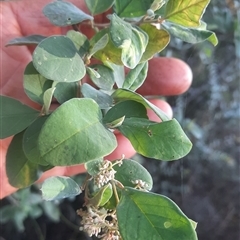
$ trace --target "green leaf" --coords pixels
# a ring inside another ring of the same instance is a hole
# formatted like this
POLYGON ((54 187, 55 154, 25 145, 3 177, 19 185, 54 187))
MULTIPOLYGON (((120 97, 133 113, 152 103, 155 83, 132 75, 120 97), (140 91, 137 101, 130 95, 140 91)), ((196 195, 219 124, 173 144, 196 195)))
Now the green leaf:
POLYGON ((102 115, 97 103, 91 99, 81 98, 83 99, 72 99, 64 103, 53 112, 47 120, 44 125, 39 136, 39 147, 41 155, 45 161, 54 166, 65 166, 83 163, 92 160, 103 157, 111 153, 116 147, 117 143, 114 134, 105 128, 101 123, 102 115))
POLYGON ((39 44, 42 40, 46 38, 46 36, 38 35, 30 35, 28 36, 20 37, 12 39, 6 44, 6 46, 10 46, 19 45, 17 46, 26 45, 39 44))
POLYGON ((186 42, 194 44, 197 43, 207 40, 215 46, 218 44, 218 40, 215 33, 214 32, 202 29, 194 28, 186 28, 182 26, 173 23, 167 22, 162 24, 165 29, 172 35, 186 42))
POLYGON ((109 33, 112 41, 114 45, 118 48, 129 48, 129 47, 131 43, 132 32, 132 28, 131 24, 125 21, 120 18, 115 14, 113 14, 110 19, 111 21, 110 25, 110 29, 109 33))
POLYGON ((85 163, 84 165, 89 175, 90 174, 92 176, 93 176, 99 173, 99 166, 103 161, 103 159, 102 158, 98 158, 100 159, 93 160, 85 163))
POLYGON ((173 239, 182 240, 197 240, 197 235, 190 221, 174 202, 168 198, 164 196, 137 190, 131 188, 127 188, 122 191, 122 196, 117 207, 117 216, 120 233, 124 240, 130 240, 135 239, 142 240, 149 239, 150 235, 152 240, 175 240, 173 239))
POLYGON ((200 21, 205 10, 210 1, 211 0, 185 0, 183 1, 169 0, 166 5, 165 14, 164 18, 169 21, 182 25, 186 27, 196 27, 200 25, 200 21))
POLYGON ((194 230, 196 230, 198 223, 190 219, 189 220, 191 223, 194 230))
POLYGON ((112 90, 114 83, 114 77, 112 69, 106 66, 98 64, 94 64, 96 65, 91 65, 88 69, 87 67, 87 72, 94 84, 101 89, 106 90, 112 90))
POLYGON ((160 117, 162 121, 168 121, 169 119, 169 118, 162 110, 158 108, 153 104, 139 94, 136 93, 129 90, 123 89, 117 89, 112 95, 113 99, 114 97, 115 102, 119 102, 127 100, 132 100, 138 102, 142 104, 146 107, 152 109, 156 114, 156 115, 160 117))
POLYGON ((48 165, 40 156, 40 154, 38 146, 38 137, 43 125, 49 116, 50 115, 48 115, 40 117, 33 122, 25 131, 23 137, 23 149, 24 153, 28 159, 29 160, 33 163, 43 165, 45 166, 48 165))
POLYGON ((91 48, 90 50, 89 57, 90 57, 100 50, 106 47, 107 44, 109 40, 109 37, 107 33, 105 34, 101 37, 100 37, 99 41, 98 39, 91 48))
POLYGON ((57 200, 62 199, 68 197, 73 197, 80 194, 81 192, 81 190, 77 183, 72 179, 68 177, 62 176, 63 177, 57 176, 55 177, 51 177, 47 179, 43 182, 42 189, 41 187, 42 195, 43 199, 49 201, 53 200, 57 200))
POLYGON ((112 186, 110 183, 108 184, 103 187, 105 189, 101 191, 101 198, 99 204, 100 207, 103 206, 109 201, 113 194, 112 186))
POLYGON ((123 84, 122 88, 132 90, 130 91, 135 91, 142 85, 145 80, 147 76, 148 68, 148 62, 144 62, 139 64, 135 67, 136 68, 130 70, 127 75, 123 84))
POLYGON ((99 0, 85 0, 85 2, 89 10, 92 15, 96 15, 102 13, 106 11, 113 5, 114 1, 115 0, 103 0, 105 1, 99 0))
MULTIPOLYGON (((109 200, 103 207, 108 210, 113 210, 113 211, 115 210, 118 203, 116 198, 114 193, 111 198, 109 200)), ((119 197, 121 196, 121 192, 117 189, 117 193, 119 197)))
POLYGON ((146 109, 144 105, 136 101, 128 100, 121 102, 118 103, 108 111, 104 117, 103 122, 107 124, 111 123, 116 120, 119 119, 124 116, 125 118, 129 118, 133 117, 142 118, 148 119, 146 109))
POLYGON ((93 20, 93 17, 85 13, 78 8, 76 6, 69 2, 61 1, 55 1, 48 4, 43 8, 43 12, 45 16, 49 19, 51 23, 57 26, 67 26, 79 23, 85 20, 93 20))
POLYGON ((112 121, 113 122, 106 123, 107 128, 113 128, 111 129, 116 128, 122 125, 123 121, 125 120, 125 116, 121 117, 112 121))
MULTIPOLYGON (((101 61, 106 65, 108 65, 108 62, 113 63, 118 65, 122 65, 123 64, 121 60, 121 53, 122 53, 121 49, 114 46, 114 45, 110 38, 106 46, 103 48, 97 51, 93 56, 101 61)), ((107 28, 100 31, 96 34, 93 37, 90 41, 90 45, 93 46, 106 34, 108 34, 109 30, 107 28)))
POLYGON ((141 24, 140 27, 143 31, 147 33, 149 38, 148 43, 148 44, 144 53, 143 54, 141 61, 146 61, 152 58, 155 54, 160 52, 167 46, 170 41, 170 36, 168 32, 162 29, 158 29, 154 26, 150 24, 141 24))
POLYGON ((74 44, 68 37, 64 36, 59 36, 55 35, 57 36, 52 36, 45 39, 37 46, 33 54, 33 63, 38 72, 45 77, 52 80, 62 82, 74 82, 79 80, 83 78, 86 72, 86 70, 83 61, 80 56, 74 44))
POLYGON ((165 0, 154 0, 152 4, 151 5, 150 9, 154 11, 156 11, 160 9, 161 7, 162 9, 162 6, 166 3, 165 0))
POLYGON ((0 214, 1 218, 0 219, 0 223, 4 223, 3 224, 7 223, 12 220, 12 219, 15 215, 21 208, 20 206, 16 205, 12 205, 8 204, 10 205, 1 206, 0 210, 0 214))
POLYGON ((153 1, 154 0, 117 0, 115 1, 116 11, 117 15, 121 17, 131 17, 129 18, 135 17, 139 17, 145 15, 147 10, 149 9, 153 1))
POLYGON ((150 121, 146 119, 133 118, 129 118, 124 121, 122 125, 118 128, 121 133, 129 139, 132 145, 136 151, 146 157, 158 159, 166 161, 175 160, 183 157, 188 154, 192 147, 190 140, 186 136, 178 122, 174 119, 172 120, 159 123, 155 123, 150 121))
POLYGON ((96 77, 96 79, 100 78, 100 74, 94 69, 90 67, 88 67, 86 68, 88 75, 89 73, 90 79, 92 76, 95 80, 96 77))
POLYGON ((60 215, 61 215, 59 206, 54 202, 42 201, 41 205, 42 209, 43 207, 44 213, 48 218, 54 222, 59 222, 60 220, 60 215))
POLYGON ((40 104, 41 105, 43 105, 43 96, 44 92, 52 86, 52 81, 47 79, 40 74, 39 73, 33 65, 33 62, 30 62, 25 69, 24 73, 23 84, 24 90, 27 95, 31 100, 40 104))
POLYGON ((8 205, 2 206, 0 210, 0 217, 1 215, 0 222, 3 223, 8 223, 8 225, 11 220, 16 227, 18 231, 23 232, 25 229, 23 222, 28 216, 28 214, 25 210, 24 212, 22 206, 10 204, 8 205))
POLYGON ((43 105, 43 96, 44 92, 52 86, 52 81, 48 80, 40 74, 39 73, 35 68, 33 64, 33 62, 30 62, 25 69, 24 73, 24 77, 23 82, 24 90, 27 95, 31 100, 40 104, 41 105, 43 105))
POLYGON ((132 27, 131 43, 128 47, 127 43, 126 46, 123 47, 122 52, 121 59, 124 65, 127 67, 132 69, 135 68, 140 61, 146 49, 148 42, 148 35, 143 31, 139 28, 135 27, 132 27))
POLYGON ((0 96, 0 120, 1 124, 0 137, 2 139, 16 134, 22 131, 26 128, 38 117, 39 113, 39 112, 31 108, 12 98, 4 96, 0 96))
POLYGON ((92 198, 88 198, 87 201, 94 206, 103 206, 109 201, 113 194, 112 186, 109 182, 108 184, 102 187, 98 190, 97 191, 92 198))
POLYGON ((166 7, 166 5, 167 1, 163 0, 159 0, 163 2, 164 2, 164 3, 161 8, 155 11, 154 10, 155 15, 160 16, 160 17, 164 16, 165 11, 166 7))
POLYGON ((218 39, 215 33, 211 31, 206 30, 206 33, 207 31, 210 35, 211 36, 206 39, 206 40, 210 42, 212 44, 214 45, 212 46, 216 46, 218 43, 218 39))
POLYGON ((74 82, 70 83, 59 82, 56 86, 56 88, 54 92, 54 96, 60 104, 61 104, 71 99, 72 98, 76 98, 78 93, 78 87, 79 89, 78 82, 74 82))
POLYGON ((127 159, 123 160, 122 159, 122 164, 119 166, 118 164, 113 167, 116 172, 115 175, 115 179, 121 182, 124 186, 134 187, 138 184, 136 184, 136 180, 141 180, 145 183, 143 187, 145 189, 150 191, 151 190, 153 185, 153 181, 151 176, 149 172, 140 164, 137 162, 133 160, 127 159))
POLYGON ((44 92, 43 98, 44 104, 44 109, 45 113, 48 113, 49 112, 49 108, 50 108, 54 92, 56 88, 57 87, 53 87, 48 89, 44 92))
POLYGON ((81 88, 82 95, 86 98, 90 98, 94 100, 99 106, 102 109, 106 109, 110 108, 113 104, 113 100, 112 97, 105 93, 101 91, 96 89, 90 85, 86 83, 84 83, 81 88))
POLYGON ((90 47, 90 43, 88 39, 85 35, 80 32, 75 31, 73 30, 69 30, 66 35, 67 37, 71 39, 72 43, 73 42, 81 57, 84 57, 88 52, 90 47))
POLYGON ((14 136, 11 142, 7 152, 6 159, 6 171, 9 182, 12 186, 19 188, 22 188, 30 186, 32 184, 37 180, 39 176, 38 171, 38 165, 33 163, 27 159, 27 158, 24 153, 22 146, 23 132, 21 132, 14 136))
POLYGON ((112 69, 113 73, 113 77, 114 81, 119 89, 120 88, 121 88, 125 79, 125 75, 124 66, 117 65, 112 63, 108 63, 108 66, 112 69))

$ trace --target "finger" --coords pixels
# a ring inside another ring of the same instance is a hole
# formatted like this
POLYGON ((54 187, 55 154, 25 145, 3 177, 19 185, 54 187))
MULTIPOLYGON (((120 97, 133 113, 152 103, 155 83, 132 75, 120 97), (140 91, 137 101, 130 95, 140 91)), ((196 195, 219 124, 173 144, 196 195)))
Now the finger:
POLYGON ((183 93, 190 87, 192 80, 192 72, 190 68, 186 63, 179 59, 162 57, 161 58, 157 57, 159 58, 154 58, 149 61, 149 65, 148 74, 147 78, 143 85, 138 89, 138 92, 143 95, 163 95, 167 96, 172 95, 178 95, 183 93))
POLYGON ((125 159, 126 158, 131 158, 136 152, 132 146, 130 142, 126 137, 119 133, 117 133, 116 136, 118 144, 117 148, 110 154, 104 158, 110 160, 121 159, 124 154, 125 159))
MULTIPOLYGON (((171 107, 166 101, 159 99, 150 99, 152 100, 148 100, 152 103, 166 113, 166 115, 170 118, 168 119, 172 119, 173 115, 173 112, 171 107)), ((149 109, 147 109, 147 113, 150 120, 156 122, 160 122, 161 120, 154 112, 153 110, 149 109)))
POLYGON ((0 200, 8 195, 9 195, 17 190, 17 189, 13 187, 9 184, 7 175, 6 170, 5 161, 6 159, 7 149, 12 139, 12 137, 8 137, 10 138, 2 139, 0 141, 0 200))

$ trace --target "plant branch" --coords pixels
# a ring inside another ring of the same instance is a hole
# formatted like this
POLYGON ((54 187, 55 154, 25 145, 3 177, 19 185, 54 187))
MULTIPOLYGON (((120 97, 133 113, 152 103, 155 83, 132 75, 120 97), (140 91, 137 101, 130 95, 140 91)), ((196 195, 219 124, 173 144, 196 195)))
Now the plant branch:
POLYGON ((114 195, 116 199, 117 204, 118 204, 120 200, 119 199, 119 198, 116 187, 115 182, 111 180, 111 184, 113 188, 114 195))

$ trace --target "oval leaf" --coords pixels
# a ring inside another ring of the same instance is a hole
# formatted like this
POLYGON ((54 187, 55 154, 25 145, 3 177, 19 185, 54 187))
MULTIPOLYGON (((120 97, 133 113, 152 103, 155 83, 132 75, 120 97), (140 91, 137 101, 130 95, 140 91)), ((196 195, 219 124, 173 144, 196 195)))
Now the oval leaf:
POLYGON ((109 37, 107 33, 104 35, 92 46, 88 57, 90 58, 93 55, 98 51, 104 48, 104 46, 105 48, 109 40, 109 37))
POLYGON ((48 89, 44 92, 43 98, 44 104, 44 110, 46 114, 49 112, 49 108, 50 108, 54 92, 56 88, 57 87, 53 87, 48 89))
MULTIPOLYGON (((104 48, 102 48, 96 52, 93 56, 98 59, 100 60, 106 65, 109 63, 107 62, 111 62, 115 64, 122 65, 121 57, 121 53, 122 53, 121 49, 114 46, 114 45, 110 38, 109 40, 104 48)), ((94 37, 90 40, 91 46, 93 46, 103 37, 109 32, 109 29, 104 29, 95 34, 94 37)))
POLYGON ((70 83, 59 82, 56 86, 56 88, 54 92, 54 96, 60 104, 61 104, 71 99, 72 98, 76 98, 78 93, 78 87, 79 89, 78 82, 74 82, 70 83))
POLYGON ((194 44, 197 43, 207 40, 215 46, 218 44, 218 40, 215 33, 214 32, 202 29, 194 28, 186 28, 182 26, 173 23, 167 22, 163 24, 163 28, 164 26, 170 34, 186 42, 194 44))
POLYGON ((120 88, 121 88, 125 79, 125 73, 124 66, 118 65, 112 63, 108 63, 108 66, 112 69, 114 78, 113 76, 114 81, 119 89, 120 88))
POLYGON ((43 105, 43 98, 44 92, 52 86, 52 81, 48 80, 40 74, 39 73, 35 68, 33 64, 33 62, 30 62, 25 69, 24 73, 24 77, 23 84, 25 93, 26 93, 31 100, 40 104, 41 105, 43 105))
POLYGON ((112 69, 106 66, 98 64, 94 65, 92 65, 88 68, 87 69, 88 74, 95 85, 101 89, 106 90, 112 90, 114 83, 114 77, 112 69))
POLYGON ((105 1, 99 0, 85 0, 85 2, 91 14, 94 15, 102 13, 106 11, 113 5, 114 1, 115 0, 103 0, 105 1))
POLYGON ((113 100, 112 97, 105 93, 101 91, 96 89, 90 85, 86 83, 84 83, 81 88, 82 95, 86 98, 90 98, 94 100, 98 104, 101 109, 106 109, 110 108, 113 104, 113 100))
POLYGON ((76 182, 72 179, 68 177, 62 176, 63 177, 58 176, 56 177, 51 177, 47 179, 43 182, 42 189, 41 187, 42 195, 43 199, 48 201, 53 200, 57 200, 62 199, 68 197, 73 197, 80 194, 81 192, 80 188, 76 182))
POLYGON ((129 100, 128 100, 118 103, 108 111, 104 117, 103 122, 107 124, 112 123, 116 120, 120 120, 122 117, 127 118, 135 117, 148 119, 147 115, 147 111, 143 104, 140 103, 135 101, 129 100))
POLYGON ((196 27, 200 25, 200 20, 206 8, 210 1, 211 0, 187 0, 181 1, 169 0, 166 5, 165 14, 164 18, 175 23, 188 27, 196 27))
POLYGON ((130 240, 134 239, 143 240, 149 239, 149 235, 154 240, 171 240, 175 239, 182 240, 197 240, 197 236, 191 222, 173 201, 164 196, 137 190, 131 188, 127 188, 122 191, 122 195, 119 203, 117 207, 117 216, 120 233, 124 240, 130 240))
POLYGON ((103 206, 109 201, 113 194, 112 186, 109 182, 108 184, 104 186, 97 191, 92 198, 88 198, 87 201, 91 204, 95 206, 103 206))
POLYGON ((39 177, 38 170, 38 165, 28 160, 24 153, 22 146, 23 132, 21 132, 14 136, 11 142, 7 152, 6 159, 6 171, 9 183, 13 186, 18 188, 22 188, 27 187, 34 183, 39 177))
POLYGON ((17 46, 25 45, 32 45, 39 44, 42 40, 46 38, 45 36, 39 35, 31 35, 23 37, 15 38, 9 41, 6 45, 7 46, 19 45, 17 46))
POLYGON ((93 160, 86 163, 84 165, 89 175, 90 174, 92 176, 93 176, 99 173, 99 168, 100 164, 104 161, 103 160, 102 158, 94 160, 93 160))
POLYGON ((4 96, 0 96, 0 119, 1 125, 0 138, 2 139, 16 134, 22 131, 26 128, 38 117, 39 113, 39 112, 23 104, 17 100, 4 96))
POLYGON ((153 1, 154 0, 143 0, 145 1, 134 0, 128 1, 130 0, 117 0, 115 1, 116 13, 121 17, 137 17, 145 15, 147 10, 149 9, 153 1))
POLYGON ((132 69, 135 68, 140 61, 146 49, 148 42, 148 35, 143 31, 139 28, 135 27, 132 28, 131 43, 128 45, 124 45, 122 49, 122 53, 121 58, 122 61, 125 66, 132 69))
POLYGON ((63 104, 52 113, 45 123, 39 136, 39 147, 41 155, 45 161, 54 166, 59 166, 79 164, 105 156, 112 152, 116 147, 117 143, 114 134, 105 128, 101 123, 102 115, 97 103, 90 99, 71 99, 63 104))
POLYGON ((192 147, 192 143, 189 140, 179 124, 175 119, 167 121, 160 123, 155 123, 145 119, 133 118, 129 118, 124 121, 122 125, 118 128, 122 134, 128 138, 136 151, 146 157, 158 159, 168 161, 172 160, 176 160, 183 157, 188 154, 192 147))
POLYGON ((61 82, 74 82, 79 80, 83 78, 86 72, 84 64, 74 44, 68 37, 64 36, 52 36, 47 38, 40 43, 35 50, 33 54, 33 63, 38 72, 48 79, 61 82))
POLYGON ((110 19, 111 19, 110 29, 109 33, 112 41, 114 45, 118 48, 129 48, 129 47, 131 43, 132 31, 132 27, 130 23, 128 23, 120 18, 115 14, 113 14, 110 19))
POLYGON ((73 42, 81 57, 83 57, 88 53, 90 45, 88 38, 83 34, 80 32, 75 31, 73 30, 69 30, 66 36, 71 39, 72 43, 73 42))
POLYGON ((147 76, 148 68, 148 62, 138 64, 134 69, 131 69, 128 73, 126 77, 123 85, 122 88, 132 90, 130 91, 135 91, 142 85, 145 80, 147 76))
POLYGON ((113 99, 114 97, 115 102, 119 102, 128 100, 132 100, 138 102, 142 104, 146 107, 152 109, 156 114, 162 121, 168 121, 169 119, 169 118, 162 110, 158 108, 153 104, 139 94, 131 91, 132 90, 121 89, 117 89, 112 95, 113 99))
POLYGON ((133 160, 127 159, 123 160, 122 159, 122 164, 119 166, 118 164, 113 167, 116 172, 115 175, 115 179, 119 181, 125 186, 134 187, 137 185, 135 181, 140 180, 144 182, 145 183, 143 187, 145 189, 150 191, 151 190, 153 185, 153 181, 152 178, 150 174, 142 165, 137 162, 133 160))
POLYGON ((146 61, 152 58, 155 54, 160 52, 167 46, 170 41, 170 36, 168 32, 162 29, 158 29, 154 26, 150 24, 142 24, 141 23, 140 28, 148 34, 149 38, 147 46, 145 51, 143 54, 141 61, 146 61))
POLYGON ((31 124, 25 131, 23 137, 23 150, 27 158, 32 162, 36 164, 45 165, 49 165, 42 159, 41 159, 39 150, 38 145, 38 137, 42 127, 45 122, 49 116, 50 115, 48 115, 40 117, 31 124))
POLYGON ((45 16, 49 19, 51 23, 57 26, 67 26, 79 23, 85 20, 93 20, 93 17, 85 13, 78 8, 76 6, 69 2, 61 1, 55 1, 53 2, 48 4, 43 8, 43 12, 45 16))

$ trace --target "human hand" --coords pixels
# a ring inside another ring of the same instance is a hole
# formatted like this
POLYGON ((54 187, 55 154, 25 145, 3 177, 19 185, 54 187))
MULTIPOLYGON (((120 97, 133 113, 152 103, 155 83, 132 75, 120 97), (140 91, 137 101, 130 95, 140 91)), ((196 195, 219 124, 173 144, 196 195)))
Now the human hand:
MULTIPOLYGON (((65 34, 69 28, 60 28, 52 25, 42 13, 43 8, 50 0, 22 0, 14 2, 0 2, 1 11, 0 15, 2 30, 0 50, 1 62, 1 77, 0 94, 13 97, 30 106, 38 109, 41 107, 35 103, 31 102, 24 92, 23 88, 22 79, 23 73, 26 66, 32 59, 33 47, 19 46, 5 47, 6 43, 13 38, 35 34, 39 34, 47 36, 55 34, 56 35, 65 34)), ((155 58, 149 61, 149 69, 148 76, 145 82, 138 92, 143 95, 176 95, 185 92, 190 86, 192 79, 192 73, 189 67, 183 62, 179 60, 171 58, 155 58)), ((5 162, 7 149, 11 140, 11 137, 0 141, 0 199, 16 191, 8 182, 5 167, 5 162)), ((106 158, 110 160, 121 158, 123 153, 127 159, 136 153, 128 140, 122 134, 116 134, 118 145, 117 149, 106 158)), ((86 171, 83 165, 69 167, 56 167, 44 173, 40 181, 48 177, 58 175, 72 175, 86 171)), ((159 99, 154 99, 150 101, 163 110, 170 117, 172 117, 172 111, 170 106, 165 102, 159 99)), ((76 0, 72 0, 73 3, 84 11, 87 11, 84 1, 76 0)), ((86 26, 80 29, 90 38, 93 33, 91 29, 86 26)), ((148 111, 149 119, 159 121, 159 119, 152 111, 148 111)), ((102 22, 105 15, 98 15, 96 21, 102 22)))

